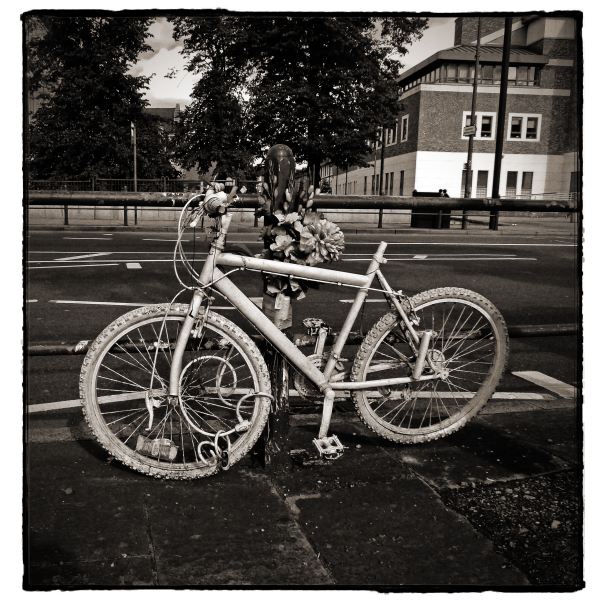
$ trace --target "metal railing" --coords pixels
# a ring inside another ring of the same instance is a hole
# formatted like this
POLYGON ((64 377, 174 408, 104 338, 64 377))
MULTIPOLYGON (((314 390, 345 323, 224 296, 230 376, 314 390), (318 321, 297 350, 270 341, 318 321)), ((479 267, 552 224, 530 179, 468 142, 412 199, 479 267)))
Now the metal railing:
MULTIPOLYGON (((460 198, 365 195, 348 195, 344 196, 325 194, 314 197, 314 206, 324 212, 335 211, 334 220, 345 214, 350 215, 355 219, 358 213, 367 217, 359 223, 363 229, 365 225, 380 228, 384 228, 384 215, 388 220, 388 227, 412 227, 444 229, 458 223, 462 216, 452 215, 452 211, 468 210, 472 224, 484 224, 480 217, 493 209, 510 213, 512 220, 521 215, 561 213, 573 216, 579 209, 579 198, 577 194, 561 194, 541 194, 531 197, 499 198, 460 198), (417 217, 425 217, 425 222, 417 217)), ((131 191, 74 191, 66 189, 31 190, 26 193, 26 203, 29 208, 62 208, 63 224, 70 225, 70 209, 91 208, 91 219, 100 219, 93 224, 110 224, 98 216, 97 212, 113 210, 122 207, 122 224, 128 226, 132 218, 134 224, 138 224, 139 209, 160 209, 153 217, 154 225, 159 216, 170 222, 175 220, 177 209, 185 205, 188 195, 165 192, 131 191)), ((258 197, 252 191, 241 196, 235 210, 250 211, 258 206, 258 197)), ((253 218, 253 227, 259 226, 258 219, 253 218)))

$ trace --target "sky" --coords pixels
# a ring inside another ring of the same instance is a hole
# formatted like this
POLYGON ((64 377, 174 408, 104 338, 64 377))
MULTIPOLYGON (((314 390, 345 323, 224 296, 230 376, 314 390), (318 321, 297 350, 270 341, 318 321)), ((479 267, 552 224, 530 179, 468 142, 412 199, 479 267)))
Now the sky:
MULTIPOLYGON (((153 76, 146 96, 151 107, 170 107, 180 103, 182 107, 190 102, 190 95, 198 76, 185 70, 185 59, 181 53, 182 44, 173 39, 173 26, 163 18, 159 18, 151 26, 149 31, 152 37, 147 40, 153 51, 144 54, 130 72, 135 75, 153 76), (169 73, 175 74, 170 78, 165 77, 169 73)), ((454 32, 454 17, 429 18, 429 26, 425 31, 422 38, 409 47, 408 52, 403 59, 406 70, 439 50, 453 46, 454 32)))

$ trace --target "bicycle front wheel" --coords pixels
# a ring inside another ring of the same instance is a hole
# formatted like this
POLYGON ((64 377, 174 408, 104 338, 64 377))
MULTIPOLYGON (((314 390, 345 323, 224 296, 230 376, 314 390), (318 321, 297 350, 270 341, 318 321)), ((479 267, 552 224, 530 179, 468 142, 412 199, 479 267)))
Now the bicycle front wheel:
MULTIPOLYGON (((393 441, 408 443, 426 442, 445 436, 459 429, 472 419, 492 395, 502 375, 508 355, 508 335, 505 322, 497 308, 486 298, 469 290, 458 288, 438 288, 421 293, 412 298, 415 311, 420 319, 418 330, 431 330, 435 333, 430 345, 424 375, 434 373, 431 365, 445 372, 445 378, 415 382, 399 386, 357 391, 353 395, 358 413, 366 425, 378 434, 393 441)), ((361 381, 410 376, 416 359, 408 344, 397 313, 387 313, 375 324, 362 343, 353 366, 352 380, 361 381)))
POLYGON ((267 419, 270 406, 270 382, 266 365, 254 342, 232 322, 213 312, 200 316, 184 352, 179 397, 176 402, 168 397, 169 376, 175 343, 189 307, 184 304, 146 306, 127 313, 108 326, 94 342, 84 360, 80 380, 80 389, 85 417, 96 438, 109 453, 128 466, 148 475, 174 479, 188 479, 208 476, 235 463, 248 452, 260 435, 267 419))

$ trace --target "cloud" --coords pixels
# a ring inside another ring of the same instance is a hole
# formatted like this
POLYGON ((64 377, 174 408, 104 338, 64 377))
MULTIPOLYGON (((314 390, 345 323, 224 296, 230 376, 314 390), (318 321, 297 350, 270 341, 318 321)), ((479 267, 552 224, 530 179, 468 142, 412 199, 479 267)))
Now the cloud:
POLYGON ((146 96, 151 106, 156 107, 172 106, 177 103, 184 105, 189 104, 193 86, 199 77, 185 70, 185 60, 180 51, 180 46, 175 46, 170 48, 165 46, 144 58, 134 65, 130 71, 134 75, 152 76, 146 96), (172 78, 164 77, 174 69, 176 75, 172 78))
POLYGON ((423 33, 422 38, 409 46, 407 54, 402 58, 403 70, 410 68, 437 52, 452 46, 454 41, 454 25, 455 17, 445 18, 436 17, 429 18, 428 27, 423 33))
POLYGON ((146 41, 152 50, 140 56, 142 59, 150 57, 153 53, 158 52, 163 49, 171 50, 171 49, 183 47, 183 43, 174 39, 173 35, 174 29, 173 24, 168 21, 163 16, 154 20, 148 30, 149 35, 146 41))

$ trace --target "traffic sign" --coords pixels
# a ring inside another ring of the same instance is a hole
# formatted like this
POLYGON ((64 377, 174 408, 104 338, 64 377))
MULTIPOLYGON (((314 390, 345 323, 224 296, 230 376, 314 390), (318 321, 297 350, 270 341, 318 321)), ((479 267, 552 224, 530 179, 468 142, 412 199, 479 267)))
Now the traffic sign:
POLYGON ((464 137, 473 136, 476 134, 476 125, 468 125, 464 127, 463 131, 463 135, 464 137))

